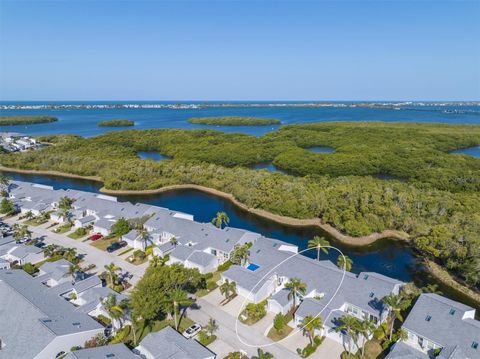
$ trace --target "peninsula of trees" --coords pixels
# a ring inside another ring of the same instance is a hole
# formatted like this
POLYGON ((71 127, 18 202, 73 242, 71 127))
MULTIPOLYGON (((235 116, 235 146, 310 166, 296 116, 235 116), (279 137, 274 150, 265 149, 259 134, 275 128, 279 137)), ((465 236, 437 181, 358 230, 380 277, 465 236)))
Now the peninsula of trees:
POLYGON ((127 127, 134 126, 134 121, 125 119, 116 119, 114 120, 107 120, 98 122, 97 125, 100 127, 127 127))
POLYGON ((230 116, 228 117, 211 117, 191 118, 187 121, 190 123, 195 124, 209 125, 222 126, 265 126, 275 124, 281 124, 280 120, 263 118, 247 117, 230 116))
POLYGON ((360 236, 391 229, 403 232, 408 235, 409 243, 423 256, 434 261, 478 291, 480 284, 480 159, 465 155, 451 154, 453 150, 480 144, 480 125, 458 125, 344 122, 291 125, 259 137, 235 133, 226 133, 210 130, 185 130, 173 129, 129 130, 104 134, 93 138, 65 137, 55 145, 31 152, 0 155, 1 165, 12 168, 38 170, 50 170, 85 176, 95 176, 101 178, 106 188, 114 190, 149 190, 177 184, 196 184, 233 194, 236 199, 247 206, 280 215, 303 219, 318 218, 346 234, 360 236), (156 151, 172 158, 168 161, 142 161, 137 156, 137 151, 156 151), (252 164, 270 161, 290 174, 249 169, 252 164), (326 145, 337 150, 331 153, 312 153, 307 148, 326 145), (381 179, 381 174, 402 180, 381 179))
POLYGON ((0 126, 23 125, 38 124, 45 123, 49 123, 58 121, 58 118, 54 117, 46 116, 0 116, 0 126))

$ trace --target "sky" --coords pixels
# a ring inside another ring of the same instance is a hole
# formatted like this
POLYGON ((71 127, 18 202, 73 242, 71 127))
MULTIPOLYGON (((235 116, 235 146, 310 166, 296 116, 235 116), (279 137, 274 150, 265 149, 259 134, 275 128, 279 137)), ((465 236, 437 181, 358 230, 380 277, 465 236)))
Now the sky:
POLYGON ((113 1, 42 1, 0 0, 0 100, 277 100, 440 100, 480 100, 480 1, 267 1, 113 1))

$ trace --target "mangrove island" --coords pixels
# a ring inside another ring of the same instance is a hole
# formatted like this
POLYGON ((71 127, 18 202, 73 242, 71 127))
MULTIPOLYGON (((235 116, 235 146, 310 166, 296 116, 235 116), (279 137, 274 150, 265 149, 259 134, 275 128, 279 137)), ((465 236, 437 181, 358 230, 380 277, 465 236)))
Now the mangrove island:
POLYGON ((229 116, 227 117, 210 117, 190 118, 187 122, 194 124, 210 125, 219 126, 258 126, 277 125, 281 123, 280 120, 263 118, 249 117, 229 116))

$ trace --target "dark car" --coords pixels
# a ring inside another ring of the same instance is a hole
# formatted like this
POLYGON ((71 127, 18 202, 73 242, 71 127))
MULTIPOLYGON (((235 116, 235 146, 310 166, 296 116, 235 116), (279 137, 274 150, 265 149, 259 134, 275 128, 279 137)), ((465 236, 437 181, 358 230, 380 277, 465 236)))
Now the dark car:
POLYGON ((118 241, 120 242, 115 242, 111 244, 107 247, 107 252, 109 252, 110 253, 115 251, 126 246, 128 244, 124 241, 118 241))

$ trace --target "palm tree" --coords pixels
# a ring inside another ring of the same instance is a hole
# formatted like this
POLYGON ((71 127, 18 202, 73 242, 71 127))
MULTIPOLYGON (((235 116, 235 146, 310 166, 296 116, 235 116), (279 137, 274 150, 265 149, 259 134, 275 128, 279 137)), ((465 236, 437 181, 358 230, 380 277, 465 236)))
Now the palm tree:
POLYGON ((117 266, 113 263, 113 262, 108 265, 103 266, 106 270, 109 276, 110 280, 110 285, 113 286, 113 280, 116 273, 116 272, 121 270, 121 268, 117 266))
POLYGON ((337 260, 337 266, 341 269, 345 269, 345 271, 350 271, 352 267, 353 263, 353 262, 348 256, 344 255, 339 255, 338 259, 337 260))
POLYGON ((348 348, 349 349, 345 348, 345 341, 343 342, 344 348, 348 353, 352 353, 351 346, 351 344, 352 340, 356 343, 358 339, 358 330, 357 332, 358 324, 358 319, 350 315, 346 315, 348 316, 344 316, 339 319, 340 324, 336 326, 335 330, 338 332, 344 332, 351 338, 348 342, 348 348))
POLYGON ((66 248, 63 254, 64 258, 71 262, 75 262, 76 260, 77 254, 77 250, 74 248, 66 248))
POLYGON ((176 237, 174 236, 170 238, 170 242, 175 248, 178 244, 178 241, 176 237))
POLYGON ((224 283, 220 285, 219 290, 220 288, 220 293, 225 296, 226 301, 227 300, 236 293, 236 283, 233 281, 229 281, 227 278, 224 283))
POLYGON ((250 244, 247 243, 243 245, 236 245, 234 249, 232 255, 232 262, 239 265, 244 265, 244 263, 248 260, 249 256, 249 254, 250 244))
POLYGON ((77 271, 79 271, 80 268, 79 267, 77 264, 71 264, 68 269, 66 276, 70 276, 72 277, 72 281, 75 281, 75 275, 77 271))
POLYGON ((103 305, 106 310, 112 319, 113 323, 119 323, 119 329, 121 329, 123 325, 123 321, 122 321, 126 314, 126 303, 121 302, 117 304, 117 299, 116 295, 111 293, 103 301, 103 305))
POLYGON ((205 325, 205 329, 210 336, 211 336, 217 331, 219 327, 215 319, 211 318, 210 318, 206 326, 205 325))
POLYGON ((375 329, 375 325, 372 320, 367 319, 363 321, 359 321, 357 328, 358 332, 362 335, 362 348, 361 353, 363 358, 365 354, 365 349, 366 343, 369 338, 372 334, 375 329))
POLYGON ((34 216, 32 212, 30 211, 28 211, 25 215, 24 217, 28 220, 32 220, 30 219, 34 218, 34 216))
POLYGON ((309 240, 308 243, 308 248, 316 248, 317 250, 317 260, 319 260, 320 252, 321 251, 327 254, 328 252, 328 248, 327 248, 330 244, 324 237, 316 236, 314 236, 313 239, 309 240))
POLYGON ((441 292, 438 288, 438 284, 429 284, 423 287, 422 288, 422 292, 427 293, 432 293, 440 295, 443 295, 442 290, 441 292))
POLYGON ((409 307, 411 302, 410 300, 405 298, 401 295, 390 294, 382 298, 381 302, 382 301, 389 309, 390 329, 389 340, 392 340, 393 330, 395 319, 399 320, 400 322, 403 321, 403 316, 402 318, 401 312, 409 307))
POLYGON ((285 288, 289 291, 288 295, 288 299, 291 300, 293 299, 292 312, 295 310, 296 306, 296 298, 299 294, 304 295, 305 295, 307 287, 306 283, 302 282, 300 278, 295 277, 288 280, 290 281, 286 283, 285 288))
POLYGON ((311 345, 312 343, 313 345, 313 340, 315 337, 315 331, 318 330, 322 329, 323 327, 322 321, 320 317, 316 317, 309 315, 308 315, 303 319, 302 324, 299 325, 303 330, 304 335, 308 336, 311 345))
POLYGON ((19 240, 23 238, 31 239, 32 232, 29 230, 27 225, 24 225, 14 224, 13 229, 14 234, 14 238, 17 240, 19 240))
POLYGON ((49 244, 51 245, 46 246, 44 250, 44 254, 46 257, 50 257, 56 254, 59 248, 59 246, 54 244, 49 244))
POLYGON ((64 196, 59 200, 58 207, 60 210, 62 214, 62 215, 65 219, 65 220, 69 221, 70 217, 70 211, 72 207, 74 201, 73 199, 66 196, 64 196))
POLYGON ((142 228, 138 230, 138 232, 142 241, 143 245, 144 248, 146 249, 148 241, 150 238, 149 232, 142 226, 142 228))
POLYGON ((252 358, 250 359, 272 359, 275 357, 270 353, 268 352, 264 352, 263 350, 259 348, 257 351, 257 356, 252 356, 252 358))
POLYGON ((168 258, 166 257, 161 257, 157 255, 153 255, 151 260, 150 261, 150 265, 155 268, 155 267, 164 266, 168 260, 168 258))
POLYGON ((178 330, 179 324, 177 313, 179 311, 180 307, 188 307, 192 305, 193 303, 192 299, 189 298, 187 292, 181 289, 174 289, 170 294, 168 299, 164 302, 166 302, 173 306, 172 307, 174 315, 175 329, 178 330))
POLYGON ((228 226, 230 220, 226 212, 217 212, 216 216, 213 218, 211 222, 218 228, 222 228, 222 225, 228 226))

